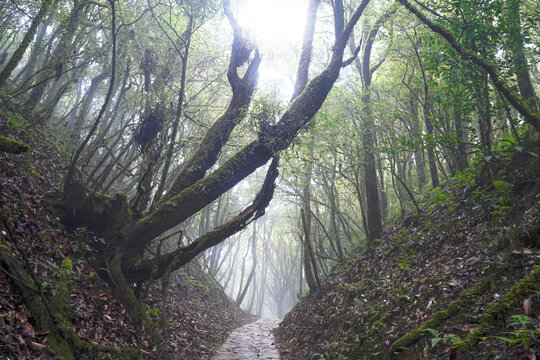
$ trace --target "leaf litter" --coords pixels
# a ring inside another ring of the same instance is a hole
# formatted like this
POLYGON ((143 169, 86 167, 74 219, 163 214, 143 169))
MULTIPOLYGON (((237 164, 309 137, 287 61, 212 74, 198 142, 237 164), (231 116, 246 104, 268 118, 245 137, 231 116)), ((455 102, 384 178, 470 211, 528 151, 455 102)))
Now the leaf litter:
MULTIPOLYGON (((192 267, 173 275, 170 286, 163 292, 158 282, 150 289, 147 305, 155 308, 156 320, 163 314, 169 315, 159 326, 166 340, 159 350, 150 348, 145 332, 136 330, 125 309, 87 261, 85 249, 78 239, 65 231, 54 214, 47 209, 44 198, 47 193, 59 190, 64 160, 57 150, 59 145, 52 139, 44 139, 43 133, 21 127, 16 127, 6 119, 10 111, 0 112, 0 131, 31 145, 31 151, 21 155, 0 153, 0 207, 8 213, 7 223, 13 235, 4 226, 0 226, 0 250, 6 250, 22 261, 27 260, 34 277, 39 280, 45 299, 50 301, 54 298, 57 285, 60 279, 60 267, 64 259, 69 258, 73 264, 73 271, 70 280, 72 290, 67 307, 67 312, 77 334, 80 338, 96 344, 121 348, 133 347, 146 359, 161 359, 166 353, 177 359, 208 359, 233 329, 253 320, 251 316, 224 300, 217 300, 205 290, 214 288, 197 269, 192 267)), ((60 359, 47 344, 48 330, 36 328, 34 317, 25 305, 17 289, 17 280, 6 269, 4 263, 0 266, 0 359, 60 359)), ((76 354, 78 359, 86 359, 85 354, 76 354)), ((111 357, 104 353, 99 358, 106 359, 111 357)))

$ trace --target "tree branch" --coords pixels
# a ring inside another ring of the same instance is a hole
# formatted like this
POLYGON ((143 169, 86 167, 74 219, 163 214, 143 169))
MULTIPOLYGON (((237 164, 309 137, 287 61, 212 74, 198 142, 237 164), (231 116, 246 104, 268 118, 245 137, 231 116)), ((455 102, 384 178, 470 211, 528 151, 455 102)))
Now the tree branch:
POLYGON ((228 71, 227 75, 232 89, 233 95, 228 107, 224 114, 219 117, 207 131, 197 150, 176 177, 163 200, 169 200, 173 196, 180 193, 200 180, 215 163, 222 149, 223 145, 227 142, 232 131, 246 115, 246 110, 250 103, 258 81, 258 69, 261 61, 261 57, 257 49, 248 44, 243 37, 241 30, 231 13, 228 2, 225 2, 225 11, 233 28, 234 37, 228 71), (242 78, 238 77, 238 68, 247 62, 253 50, 255 54, 242 78))
POLYGON ((404 6, 423 23, 434 32, 438 34, 445 39, 454 50, 465 60, 469 60, 482 68, 488 73, 492 80, 494 85, 504 96, 508 101, 524 118, 526 122, 540 132, 540 115, 533 113, 511 90, 501 77, 494 64, 476 54, 472 51, 463 47, 449 30, 437 24, 430 20, 424 15, 407 0, 397 0, 404 6))
MULTIPOLYGON (((326 68, 309 83, 304 90, 289 106, 277 124, 268 128, 267 132, 260 134, 258 139, 253 141, 226 161, 215 171, 203 178, 204 172, 199 170, 191 179, 197 179, 188 188, 183 182, 171 188, 169 197, 151 214, 137 222, 128 237, 130 246, 143 247, 150 241, 162 233, 188 218, 216 199, 258 168, 263 165, 273 156, 289 146, 298 133, 319 110, 338 77, 341 69, 346 42, 356 22, 370 0, 364 0, 359 6, 346 27, 341 40, 334 45, 332 59, 326 68)), ((202 158, 206 161, 211 154, 201 154, 202 158)), ((193 162, 192 166, 195 171, 199 163, 193 162)), ((215 136, 220 136, 218 131, 215 136)))
POLYGON ((272 198, 275 187, 275 181, 279 173, 278 168, 279 161, 276 156, 270 165, 264 182, 259 192, 256 196, 251 205, 226 223, 218 226, 209 232, 199 237, 186 247, 182 247, 162 257, 145 261, 140 265, 128 271, 125 278, 129 281, 147 280, 152 274, 152 269, 157 268, 157 275, 154 271, 154 276, 160 277, 167 271, 173 271, 181 267, 189 262, 195 257, 204 251, 220 243, 237 232, 242 230, 252 222, 265 214, 265 209, 272 198))

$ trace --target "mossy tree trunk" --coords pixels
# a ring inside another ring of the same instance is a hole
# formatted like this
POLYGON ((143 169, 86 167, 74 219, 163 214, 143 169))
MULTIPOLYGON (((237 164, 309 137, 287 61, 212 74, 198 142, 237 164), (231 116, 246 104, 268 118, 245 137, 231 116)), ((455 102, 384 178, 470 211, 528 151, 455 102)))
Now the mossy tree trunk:
POLYGON ((367 40, 363 52, 361 62, 356 60, 356 68, 362 79, 362 89, 363 93, 361 98, 363 127, 362 137, 364 165, 364 183, 366 195, 367 215, 367 244, 369 248, 374 240, 381 237, 383 229, 379 193, 379 187, 377 182, 376 161, 376 151, 375 126, 374 117, 372 113, 371 92, 371 85, 373 73, 380 65, 371 66, 371 56, 374 43, 381 26, 388 20, 397 9, 394 5, 389 10, 382 14, 376 21, 367 33, 367 40))
MULTIPOLYGON (((261 56, 256 49, 245 40, 240 29, 233 16, 228 1, 224 4, 225 12, 233 28, 233 46, 227 75, 232 89, 232 97, 227 109, 208 130, 200 144, 151 213, 141 217, 132 213, 126 196, 119 194, 111 198, 99 194, 87 188, 75 172, 69 177, 63 193, 51 198, 63 221, 70 228, 83 226, 105 240, 105 244, 95 244, 97 266, 109 267, 109 271, 102 271, 101 275, 122 293, 125 301, 130 302, 132 297, 122 284, 157 279, 185 265, 202 252, 220 243, 230 236, 243 229, 256 218, 262 216, 273 195, 274 183, 278 173, 278 153, 289 146, 299 132, 319 110, 340 74, 341 69, 353 60, 343 60, 346 44, 354 27, 370 0, 363 0, 346 23, 342 1, 336 1, 334 6, 335 38, 331 60, 325 69, 318 74, 292 102, 275 125, 266 125, 258 137, 210 172, 211 168, 215 167, 219 154, 235 126, 244 118, 254 93, 261 56), (145 248, 156 238, 202 210, 254 171, 267 163, 273 158, 260 191, 250 205, 233 218, 196 239, 188 245, 154 258, 143 258, 145 248), (245 68, 243 77, 238 74, 241 66, 245 68)), ((143 309, 132 306, 133 316, 144 323, 143 309)))

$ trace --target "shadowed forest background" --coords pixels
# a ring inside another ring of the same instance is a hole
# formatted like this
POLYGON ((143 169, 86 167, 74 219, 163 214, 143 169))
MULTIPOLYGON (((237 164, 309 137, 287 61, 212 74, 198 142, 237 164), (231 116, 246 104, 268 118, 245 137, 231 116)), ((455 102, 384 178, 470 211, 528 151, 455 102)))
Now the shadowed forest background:
POLYGON ((539 3, 534 0, 487 1, 285 0, 10 0, 0 3, 0 179, 1 239, 0 355, 10 358, 208 358, 232 329, 257 317, 286 319, 275 332, 283 359, 457 358, 463 357, 532 359, 540 347, 539 132, 539 3))

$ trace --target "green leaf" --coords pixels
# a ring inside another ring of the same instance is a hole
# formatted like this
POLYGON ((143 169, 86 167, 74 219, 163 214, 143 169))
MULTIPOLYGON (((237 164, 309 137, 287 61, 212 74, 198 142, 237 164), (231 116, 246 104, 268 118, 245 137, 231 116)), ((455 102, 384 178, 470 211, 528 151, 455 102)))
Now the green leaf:
POLYGON ((515 344, 519 342, 521 340, 514 338, 514 339, 501 336, 494 336, 494 338, 504 341, 510 344, 515 344))

